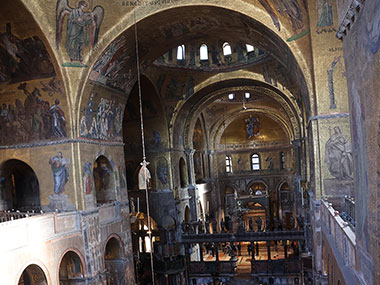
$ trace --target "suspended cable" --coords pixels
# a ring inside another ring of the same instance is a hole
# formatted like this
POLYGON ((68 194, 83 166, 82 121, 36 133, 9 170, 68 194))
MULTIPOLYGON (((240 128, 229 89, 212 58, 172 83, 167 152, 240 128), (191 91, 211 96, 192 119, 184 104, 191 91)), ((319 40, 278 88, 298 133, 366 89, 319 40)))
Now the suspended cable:
POLYGON ((148 233, 150 245, 151 270, 152 276, 152 284, 155 285, 154 271, 153 248, 152 235, 150 215, 149 199, 148 192, 148 184, 147 165, 150 163, 146 161, 145 143, 144 134, 143 114, 142 99, 141 90, 140 71, 140 67, 138 47, 137 25, 136 22, 136 13, 134 9, 134 17, 135 37, 136 55, 137 73, 138 89, 139 101, 140 123, 141 132, 142 150, 142 154, 143 160, 140 164, 142 165, 144 176, 145 185, 146 203, 147 210, 148 228, 148 233))

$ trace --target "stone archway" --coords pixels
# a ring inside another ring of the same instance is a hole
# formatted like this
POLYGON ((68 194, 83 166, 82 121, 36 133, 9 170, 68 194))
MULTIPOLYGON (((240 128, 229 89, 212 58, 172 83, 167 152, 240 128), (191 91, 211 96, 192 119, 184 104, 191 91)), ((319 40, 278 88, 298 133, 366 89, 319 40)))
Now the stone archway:
POLYGON ((31 211, 40 211, 40 192, 38 179, 35 173, 31 167, 20 160, 12 159, 3 163, 0 168, 0 210, 14 209, 22 212, 31 211))
POLYGON ((19 285, 47 285, 48 283, 46 276, 42 268, 37 265, 33 264, 32 264, 25 268, 25 269, 22 273, 19 279, 18 284, 19 285))
POLYGON ((126 263, 124 258, 123 249, 123 245, 119 237, 115 235, 111 235, 106 244, 104 252, 104 257, 105 267, 107 271, 107 280, 108 284, 113 284, 118 285, 125 284, 125 273, 126 263))
POLYGON ((86 284, 84 265, 79 255, 74 251, 70 250, 66 252, 61 260, 59 267, 59 284, 64 285, 74 285, 86 284))

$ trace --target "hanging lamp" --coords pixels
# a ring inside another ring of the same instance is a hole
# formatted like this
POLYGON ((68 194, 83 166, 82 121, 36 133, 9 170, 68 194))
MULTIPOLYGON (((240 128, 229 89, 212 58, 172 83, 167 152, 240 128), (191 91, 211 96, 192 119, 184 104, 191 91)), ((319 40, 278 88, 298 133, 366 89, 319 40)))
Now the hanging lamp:
POLYGON ((152 233, 150 215, 148 188, 150 187, 151 175, 147 167, 150 164, 146 160, 145 142, 144 133, 143 115, 142 98, 141 90, 140 71, 140 66, 138 48, 138 40, 136 18, 136 13, 134 9, 134 16, 135 38, 136 55, 137 73, 138 88, 139 102, 140 124, 141 131, 142 151, 142 158, 141 167, 139 173, 139 189, 145 190, 146 200, 146 204, 148 223, 148 233, 150 245, 151 272, 152 274, 152 284, 155 285, 154 270, 153 250, 152 233))

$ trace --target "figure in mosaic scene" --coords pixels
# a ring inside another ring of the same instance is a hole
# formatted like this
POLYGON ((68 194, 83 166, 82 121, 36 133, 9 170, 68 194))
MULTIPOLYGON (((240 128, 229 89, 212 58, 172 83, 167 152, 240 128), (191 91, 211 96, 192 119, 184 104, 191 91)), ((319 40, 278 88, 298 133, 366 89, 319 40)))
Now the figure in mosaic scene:
POLYGON ((318 0, 317 3, 318 20, 317 27, 325 27, 332 26, 333 24, 333 10, 332 1, 330 0, 318 0))
POLYGON ((56 137, 66 137, 66 121, 63 110, 61 109, 59 105, 60 103, 59 99, 56 99, 54 104, 50 107, 49 112, 52 118, 51 121, 51 126, 52 134, 56 137))
POLYGON ((252 117, 252 114, 249 118, 245 119, 246 129, 246 134, 248 139, 250 139, 259 134, 260 125, 259 118, 255 117, 252 117))
POLYGON ((71 63, 75 61, 79 61, 81 66, 83 59, 83 48, 90 44, 94 48, 98 41, 100 25, 101 25, 104 15, 104 9, 100 6, 95 7, 92 12, 85 11, 90 8, 87 1, 79 1, 76 8, 71 8, 68 4, 67 0, 58 0, 56 8, 56 47, 58 51, 62 33, 63 23, 66 16, 68 16, 65 47, 71 63))
POLYGON ((168 184, 168 168, 167 161, 164 159, 160 159, 157 165, 157 176, 159 180, 163 186, 168 184))
POLYGON ((64 187, 68 181, 69 177, 69 167, 70 161, 68 158, 64 158, 61 151, 55 156, 50 158, 49 163, 51 166, 54 178, 54 193, 57 194, 62 194, 64 191, 64 187))
POLYGON ((326 161, 329 170, 332 176, 333 176, 339 180, 350 180, 352 179, 351 175, 353 170, 353 162, 351 150, 351 145, 343 134, 337 125, 334 129, 334 134, 331 135, 329 140, 326 143, 325 149, 326 161))
POLYGON ((111 174, 111 170, 107 163, 106 159, 104 157, 100 157, 96 163, 94 165, 94 172, 95 188, 99 191, 107 191, 110 185, 111 174))
POLYGON ((83 169, 84 183, 85 187, 85 191, 86 195, 88 195, 92 193, 94 183, 93 181, 92 164, 91 162, 87 162, 84 167, 83 169))
POLYGON ((308 34, 308 30, 306 30, 303 21, 303 13, 301 5, 298 2, 298 0, 259 0, 259 1, 271 17, 274 24, 279 31, 281 30, 281 26, 278 15, 279 14, 287 18, 291 25, 294 33, 292 37, 288 38, 287 41, 291 41, 296 40, 308 34), (275 9, 271 6, 273 5, 275 9))
POLYGON ((0 31, 0 82, 7 82, 14 83, 26 80, 51 77, 56 75, 48 53, 42 41, 38 36, 34 36, 21 39, 15 35, 12 30, 12 23, 6 23, 6 31, 2 33, 0 31))

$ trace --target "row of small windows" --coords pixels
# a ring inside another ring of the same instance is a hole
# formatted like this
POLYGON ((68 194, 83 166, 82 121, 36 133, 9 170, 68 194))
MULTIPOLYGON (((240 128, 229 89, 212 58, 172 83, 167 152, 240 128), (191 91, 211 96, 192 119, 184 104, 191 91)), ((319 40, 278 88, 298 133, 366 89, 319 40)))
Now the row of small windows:
MULTIPOLYGON (((208 48, 206 44, 202 44, 200 47, 200 60, 207 60, 209 59, 208 54, 208 48)), ((178 46, 177 49, 177 60, 185 60, 185 45, 181 44, 183 45, 178 46)), ((227 42, 225 42, 222 47, 223 47, 223 54, 224 56, 228 56, 232 54, 232 49, 229 43, 227 42)), ((246 49, 247 53, 253 52, 254 51, 254 47, 252 45, 246 44, 246 49)))
MULTIPOLYGON (((235 99, 235 93, 229 93, 228 95, 228 99, 231 101, 235 99)), ((251 95, 249 92, 245 92, 244 94, 244 98, 247 100, 250 99, 251 95)))
MULTIPOLYGON (((260 170, 261 168, 260 154, 255 153, 251 155, 251 168, 253 171, 260 170)), ((228 173, 232 173, 232 159, 230 155, 226 155, 226 159, 225 157, 226 163, 226 172, 228 173)), ((280 168, 281 170, 284 169, 285 160, 285 156, 284 152, 280 152, 280 168)))

